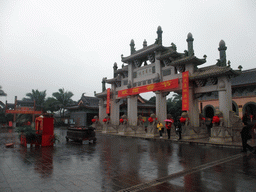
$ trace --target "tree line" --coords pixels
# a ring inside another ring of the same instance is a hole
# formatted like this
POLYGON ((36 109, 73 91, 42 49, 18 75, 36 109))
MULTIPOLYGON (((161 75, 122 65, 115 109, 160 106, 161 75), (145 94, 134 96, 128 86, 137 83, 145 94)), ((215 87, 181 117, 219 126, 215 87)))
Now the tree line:
MULTIPOLYGON (((46 97, 46 90, 42 91, 32 89, 32 93, 27 93, 25 98, 22 98, 22 101, 35 101, 35 110, 37 111, 41 111, 44 113, 53 113, 59 111, 61 117, 64 116, 65 108, 73 104, 74 102, 72 98, 74 94, 73 93, 69 91, 65 91, 65 89, 63 88, 58 90, 58 92, 54 92, 51 97, 46 97)), ((7 114, 6 116, 4 110, 0 115, 0 123, 6 123, 13 120, 13 114, 7 114)), ((18 114, 17 117, 17 122, 23 123, 27 121, 31 121, 32 119, 31 115, 25 114, 18 114)))

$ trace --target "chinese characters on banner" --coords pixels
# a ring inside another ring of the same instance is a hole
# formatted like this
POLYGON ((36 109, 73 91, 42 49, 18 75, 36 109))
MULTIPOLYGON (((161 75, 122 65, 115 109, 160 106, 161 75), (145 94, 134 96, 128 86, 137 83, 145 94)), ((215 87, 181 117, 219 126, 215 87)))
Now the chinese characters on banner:
POLYGON ((188 111, 189 109, 189 75, 188 71, 184 72, 182 74, 182 111, 188 111))
POLYGON ((108 88, 107 91, 107 99, 106 112, 108 115, 110 112, 110 88, 108 88))
POLYGON ((42 114, 42 111, 34 111, 34 109, 30 107, 17 107, 17 109, 15 110, 6 110, 5 113, 18 114, 42 114))
POLYGON ((122 90, 118 91, 118 97, 125 97, 131 95, 135 95, 146 92, 155 91, 164 90, 168 89, 177 88, 179 84, 178 83, 178 78, 176 79, 170 80, 161 82, 148 85, 138 87, 127 89, 122 90))

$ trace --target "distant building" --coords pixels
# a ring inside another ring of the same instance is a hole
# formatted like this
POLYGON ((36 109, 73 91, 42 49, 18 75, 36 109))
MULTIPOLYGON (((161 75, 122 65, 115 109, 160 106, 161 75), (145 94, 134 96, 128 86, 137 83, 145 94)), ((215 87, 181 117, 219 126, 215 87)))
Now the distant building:
MULTIPOLYGON (((256 116, 256 68, 253 69, 245 70, 239 75, 231 79, 232 97, 232 109, 235 113, 241 117, 242 117, 245 112, 246 111, 255 118, 256 116)), ((209 117, 212 118, 219 106, 218 92, 211 92, 206 94, 199 98, 199 103, 201 112, 203 113, 205 117, 209 117)))
MULTIPOLYGON (((99 99, 96 97, 85 96, 84 93, 81 97, 81 99, 72 106, 65 108, 68 110, 69 114, 69 123, 72 124, 79 126, 88 126, 92 124, 93 123, 91 121, 96 114, 98 117, 99 108, 99 99)), ((148 117, 151 113, 155 113, 155 104, 146 100, 139 96, 138 99, 138 114, 144 116, 148 117)), ((125 99, 121 99, 120 103, 120 116, 127 114, 127 100, 125 99)))
POLYGON ((87 126, 91 124, 91 118, 92 120, 95 115, 98 115, 98 107, 99 99, 95 97, 92 97, 86 96, 83 94, 82 94, 81 98, 75 105, 65 108, 70 112, 69 123, 72 124, 73 124, 77 126, 87 126))

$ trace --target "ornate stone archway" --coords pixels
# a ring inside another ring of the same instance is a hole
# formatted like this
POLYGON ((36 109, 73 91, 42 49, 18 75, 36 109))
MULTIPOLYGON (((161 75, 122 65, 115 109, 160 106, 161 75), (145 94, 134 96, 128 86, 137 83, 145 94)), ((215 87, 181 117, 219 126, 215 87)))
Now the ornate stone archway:
MULTIPOLYGON (((114 64, 113 69, 114 77, 111 79, 104 79, 105 83, 111 84, 111 97, 110 101, 111 105, 111 122, 114 126, 119 124, 119 104, 120 98, 125 97, 127 98, 128 121, 130 126, 136 126, 138 117, 137 110, 137 97, 141 90, 155 91, 156 97, 156 116, 161 123, 167 118, 166 101, 166 95, 171 91, 178 92, 182 91, 183 80, 182 75, 183 72, 188 72, 189 80, 188 97, 189 107, 187 112, 191 128, 199 127, 199 117, 198 98, 205 93, 214 92, 218 92, 219 104, 219 109, 223 115, 223 123, 226 128, 230 128, 230 111, 232 111, 231 78, 240 74, 240 70, 233 70, 230 65, 226 60, 226 47, 225 42, 221 40, 218 48, 220 56, 217 63, 210 66, 198 68, 206 62, 206 54, 201 59, 195 56, 193 45, 194 38, 190 32, 187 36, 187 49, 182 53, 177 52, 177 47, 173 42, 169 48, 162 45, 162 30, 160 26, 157 29, 157 38, 154 44, 148 45, 146 40, 144 40, 142 49, 136 50, 134 40, 130 41, 130 55, 125 58, 122 54, 121 59, 123 63, 120 69, 114 64), (169 84, 178 79, 178 86, 162 89, 154 89, 157 84, 169 84)), ((106 102, 106 91, 102 89, 102 93, 95 94, 101 100, 99 109, 101 114, 104 114, 106 102)))

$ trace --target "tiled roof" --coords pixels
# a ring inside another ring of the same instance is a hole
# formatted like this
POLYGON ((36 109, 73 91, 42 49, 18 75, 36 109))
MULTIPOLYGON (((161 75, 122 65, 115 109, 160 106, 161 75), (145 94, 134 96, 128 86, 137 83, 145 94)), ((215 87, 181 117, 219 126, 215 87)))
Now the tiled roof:
POLYGON ((99 101, 100 100, 96 97, 92 97, 86 96, 83 95, 79 101, 80 102, 82 100, 84 106, 93 107, 98 107, 99 101))
POLYGON ((8 103, 7 102, 7 107, 10 108, 14 109, 15 105, 16 104, 8 103))
POLYGON ((143 58, 146 56, 147 56, 147 54, 151 53, 157 50, 164 50, 168 48, 166 48, 161 45, 156 44, 152 44, 152 45, 146 47, 139 50, 127 57, 123 57, 122 59, 123 60, 121 61, 126 63, 131 60, 143 58))
POLYGON ((99 100, 97 97, 93 97, 87 96, 82 95, 81 99, 77 102, 77 105, 75 105, 67 107, 67 109, 77 109, 82 107, 83 108, 98 108, 99 100))
POLYGON ((110 79, 106 79, 106 82, 110 84, 112 84, 116 82, 120 82, 121 80, 121 78, 119 74, 117 77, 110 79))
POLYGON ((240 75, 236 77, 231 79, 232 86, 237 86, 247 84, 256 84, 256 68, 248 70, 246 70, 242 71, 240 75))
POLYGON ((198 79, 205 79, 211 76, 212 77, 216 77, 224 75, 232 75, 236 76, 240 74, 240 71, 238 70, 234 70, 228 66, 222 67, 216 65, 212 65, 214 66, 210 66, 197 69, 198 70, 189 76, 189 79, 193 80, 198 79))
POLYGON ((187 56, 180 59, 178 59, 176 60, 171 62, 171 65, 174 66, 182 64, 193 63, 198 64, 196 65, 200 65, 206 62, 206 60, 204 59, 200 59, 195 56, 187 56))
POLYGON ((128 72, 128 65, 127 65, 122 68, 117 70, 116 73, 118 74, 124 72, 128 72))
POLYGON ((181 56, 182 54, 175 51, 171 48, 168 48, 168 50, 162 53, 160 56, 156 57, 156 59, 160 60, 165 59, 171 57, 176 57, 174 58, 181 56))

